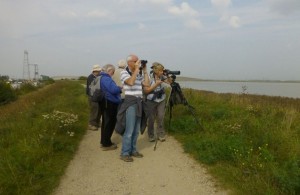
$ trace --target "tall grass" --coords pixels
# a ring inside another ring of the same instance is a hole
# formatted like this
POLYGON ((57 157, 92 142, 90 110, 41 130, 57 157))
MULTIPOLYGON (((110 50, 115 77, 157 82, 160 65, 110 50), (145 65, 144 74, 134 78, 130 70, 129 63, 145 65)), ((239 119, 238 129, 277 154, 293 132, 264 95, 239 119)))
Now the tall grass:
POLYGON ((16 101, 10 104, 0 107, 0 194, 50 194, 53 189, 58 185, 59 179, 73 155, 86 129, 88 107, 83 87, 78 82, 70 81, 61 81, 47 86, 29 94, 22 96, 16 101))
MULTIPOLYGON (((168 127, 168 113, 166 117, 166 128, 170 134, 174 135, 183 145, 184 149, 200 162, 206 164, 211 173, 215 175, 222 184, 236 194, 300 194, 300 99, 249 95, 219 94, 208 92, 185 89, 184 94, 191 105, 196 108, 197 117, 204 128, 196 124, 188 109, 182 105, 175 105, 171 125, 168 127)), ((0 107, 0 194, 50 194, 57 185, 68 163, 74 154, 85 131, 87 123, 88 107, 83 87, 80 82, 72 81, 60 81, 23 96, 13 103, 0 107)))
MULTIPOLYGON (((181 105, 177 105, 173 111, 173 117, 169 128, 169 132, 182 142, 186 152, 190 153, 198 160, 207 165, 213 174, 218 177, 225 187, 227 186, 237 194, 300 194, 300 110, 300 99, 251 95, 221 94, 185 89, 184 93, 190 104, 196 108, 197 115, 205 129, 203 130, 194 122, 190 112, 181 105)), ((166 123, 168 123, 168 117, 166 117, 166 123)))

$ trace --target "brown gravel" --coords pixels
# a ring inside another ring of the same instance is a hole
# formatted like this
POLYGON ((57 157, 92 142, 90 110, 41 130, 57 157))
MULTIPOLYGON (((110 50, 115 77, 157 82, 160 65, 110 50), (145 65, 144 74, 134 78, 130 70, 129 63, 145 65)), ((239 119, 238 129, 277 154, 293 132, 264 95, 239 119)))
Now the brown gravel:
POLYGON ((87 131, 74 158, 70 163, 61 181, 59 186, 54 193, 56 195, 101 195, 174 195, 227 194, 225 190, 218 189, 212 178, 201 165, 184 153, 180 145, 173 137, 169 136, 165 142, 159 142, 155 151, 153 150, 154 146, 154 142, 148 142, 146 133, 139 136, 138 145, 139 152, 145 155, 142 159, 134 158, 134 162, 125 162, 120 159, 121 141, 121 137, 115 133, 111 139, 118 144, 117 150, 107 151, 102 151, 99 145, 100 131, 87 131))

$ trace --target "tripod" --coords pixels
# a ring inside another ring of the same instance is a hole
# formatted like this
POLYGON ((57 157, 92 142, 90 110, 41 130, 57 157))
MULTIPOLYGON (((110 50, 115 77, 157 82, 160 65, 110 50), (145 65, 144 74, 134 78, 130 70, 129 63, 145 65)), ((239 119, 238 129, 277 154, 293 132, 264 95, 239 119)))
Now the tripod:
MULTIPOLYGON (((166 110, 169 110, 169 128, 171 124, 172 115, 172 111, 173 107, 174 106, 178 104, 182 104, 187 107, 189 111, 192 115, 193 116, 196 123, 197 124, 199 125, 202 130, 204 130, 204 129, 197 117, 196 118, 195 108, 189 104, 184 95, 182 92, 180 85, 176 82, 175 83, 176 77, 177 76, 173 75, 170 77, 174 80, 173 81, 170 85, 171 85, 171 91, 168 98, 167 99, 166 106, 166 110)), ((159 139, 156 139, 154 150, 156 149, 157 141, 159 139)))
POLYGON ((182 92, 180 85, 176 82, 175 83, 176 76, 174 75, 173 77, 172 75, 173 81, 171 84, 171 91, 167 100, 166 105, 166 106, 169 110, 169 125, 170 127, 172 116, 172 107, 178 104, 182 104, 187 107, 189 111, 192 115, 194 118, 195 122, 199 125, 200 125, 201 129, 203 129, 203 127, 200 123, 197 117, 196 118, 195 108, 189 104, 184 95, 182 92))

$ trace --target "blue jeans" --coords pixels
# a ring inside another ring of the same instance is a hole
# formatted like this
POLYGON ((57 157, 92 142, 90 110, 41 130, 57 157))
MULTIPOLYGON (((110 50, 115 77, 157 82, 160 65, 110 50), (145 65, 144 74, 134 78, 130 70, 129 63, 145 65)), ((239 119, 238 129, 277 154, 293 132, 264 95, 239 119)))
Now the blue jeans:
POLYGON ((138 136, 139 134, 141 121, 141 117, 137 117, 136 114, 137 104, 135 104, 127 108, 126 113, 126 126, 124 134, 122 140, 122 149, 121 154, 122 156, 126 155, 130 155, 135 152, 137 151, 136 145, 138 136))

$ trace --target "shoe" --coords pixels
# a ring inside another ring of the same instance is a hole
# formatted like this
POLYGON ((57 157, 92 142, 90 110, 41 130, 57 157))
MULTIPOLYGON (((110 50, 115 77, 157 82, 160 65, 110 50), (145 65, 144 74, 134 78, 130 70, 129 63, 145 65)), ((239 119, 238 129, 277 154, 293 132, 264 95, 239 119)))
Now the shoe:
POLYGON ((111 146, 106 147, 102 146, 102 150, 105 151, 113 150, 117 149, 117 145, 116 144, 112 144, 111 146))
POLYGON ((130 155, 137 158, 142 158, 143 156, 144 155, 138 152, 135 152, 130 155))
POLYGON ((155 140, 155 138, 153 137, 149 137, 149 142, 154 142, 155 140))
POLYGON ((166 140, 164 136, 162 136, 158 138, 161 142, 164 142, 166 140))
POLYGON ((91 125, 89 125, 88 128, 89 130, 96 131, 98 130, 98 127, 91 125))
POLYGON ((126 162, 133 162, 133 158, 131 156, 127 155, 121 155, 121 160, 125 161, 126 162))

